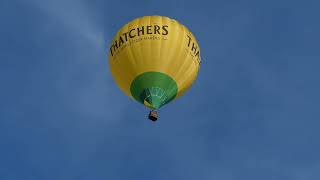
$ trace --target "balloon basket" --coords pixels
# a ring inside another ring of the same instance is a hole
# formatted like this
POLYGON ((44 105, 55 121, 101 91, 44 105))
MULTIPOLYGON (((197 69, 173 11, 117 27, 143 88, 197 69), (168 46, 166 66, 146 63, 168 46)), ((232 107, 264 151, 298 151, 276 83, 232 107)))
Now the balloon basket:
POLYGON ((153 110, 151 111, 150 111, 148 116, 149 120, 154 121, 154 122, 157 121, 158 117, 157 111, 153 110))

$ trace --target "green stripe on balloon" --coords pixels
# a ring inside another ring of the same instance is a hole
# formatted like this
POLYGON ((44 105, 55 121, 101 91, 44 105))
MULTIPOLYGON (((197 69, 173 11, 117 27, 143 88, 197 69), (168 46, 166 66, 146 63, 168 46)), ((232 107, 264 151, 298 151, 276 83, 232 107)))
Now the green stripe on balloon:
POLYGON ((135 100, 147 106, 152 109, 158 109, 171 101, 176 97, 178 90, 178 88, 176 82, 169 76, 163 73, 159 72, 147 72, 137 76, 132 82, 130 88, 131 93, 135 100))

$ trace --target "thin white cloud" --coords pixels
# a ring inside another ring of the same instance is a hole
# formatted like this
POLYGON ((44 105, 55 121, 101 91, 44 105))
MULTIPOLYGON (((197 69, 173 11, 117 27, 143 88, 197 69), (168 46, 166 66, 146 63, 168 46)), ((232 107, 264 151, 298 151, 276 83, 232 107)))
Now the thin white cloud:
POLYGON ((52 18, 57 21, 61 23, 61 25, 68 29, 68 33, 75 33, 80 35, 89 42, 96 45, 100 47, 104 46, 102 27, 97 22, 94 17, 94 13, 88 8, 89 6, 84 1, 80 1, 60 0, 52 1, 32 0, 33 5, 37 7, 42 11, 47 14, 52 18))

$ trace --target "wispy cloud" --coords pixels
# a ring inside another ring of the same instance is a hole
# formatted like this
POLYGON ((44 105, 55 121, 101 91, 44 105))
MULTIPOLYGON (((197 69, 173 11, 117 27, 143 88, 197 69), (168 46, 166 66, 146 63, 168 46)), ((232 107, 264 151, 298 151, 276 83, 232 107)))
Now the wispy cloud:
POLYGON ((103 26, 97 22, 97 21, 94 17, 94 12, 89 9, 89 4, 84 1, 72 1, 68 0, 64 1, 65 0, 50 1, 32 0, 33 5, 37 7, 42 11, 48 14, 55 21, 61 22, 59 23, 66 28, 68 33, 75 33, 80 35, 89 42, 99 47, 104 47, 104 39, 102 29, 103 26))

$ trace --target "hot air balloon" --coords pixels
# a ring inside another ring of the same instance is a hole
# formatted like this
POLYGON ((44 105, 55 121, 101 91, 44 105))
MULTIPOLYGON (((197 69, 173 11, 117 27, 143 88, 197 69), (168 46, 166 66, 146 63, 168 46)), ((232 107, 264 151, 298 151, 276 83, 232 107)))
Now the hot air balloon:
POLYGON ((112 75, 116 83, 125 94, 140 103, 151 109, 149 116, 150 120, 155 121, 159 118, 156 110, 167 104, 173 100, 183 95, 190 87, 196 78, 200 67, 201 58, 200 57, 200 48, 194 36, 186 27, 175 20, 164 16, 145 16, 133 20, 125 25, 118 31, 111 44, 109 54, 109 64, 112 75))

